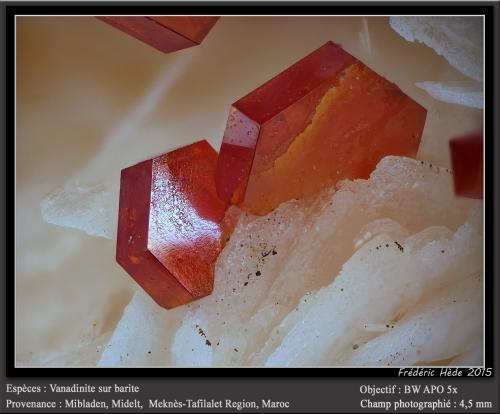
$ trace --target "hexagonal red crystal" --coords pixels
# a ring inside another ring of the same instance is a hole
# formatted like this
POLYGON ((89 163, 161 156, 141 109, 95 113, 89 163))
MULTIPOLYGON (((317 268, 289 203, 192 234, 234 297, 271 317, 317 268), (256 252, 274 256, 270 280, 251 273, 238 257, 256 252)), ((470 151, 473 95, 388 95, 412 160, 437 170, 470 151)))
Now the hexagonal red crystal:
POLYGON ((150 45, 163 52, 167 53, 194 46, 200 44, 219 18, 215 16, 100 16, 99 19, 111 25, 145 43, 150 45))
POLYGON ((213 288, 215 262, 223 245, 223 231, 221 225, 227 205, 220 200, 216 193, 214 178, 217 154, 206 141, 200 141, 122 170, 121 176, 120 199, 116 257, 117 261, 144 289, 157 303, 166 308, 172 308, 210 294, 213 288))
POLYGON ((233 104, 228 119, 216 171, 217 191, 221 198, 256 214, 266 214, 284 201, 313 194, 327 185, 333 185, 340 179, 367 178, 381 158, 387 155, 416 156, 426 116, 426 110, 407 96, 395 85, 377 74, 336 44, 329 42, 233 104))
POLYGON ((456 195, 466 197, 479 199, 483 198, 483 131, 478 131, 467 135, 450 140, 450 147, 454 181, 455 191, 456 195))

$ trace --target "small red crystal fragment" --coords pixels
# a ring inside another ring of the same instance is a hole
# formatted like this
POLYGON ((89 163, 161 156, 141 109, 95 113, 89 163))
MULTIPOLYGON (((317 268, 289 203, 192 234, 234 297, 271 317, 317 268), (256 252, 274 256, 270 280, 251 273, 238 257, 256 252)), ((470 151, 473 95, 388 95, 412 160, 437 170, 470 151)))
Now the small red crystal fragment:
POLYGON ((200 44, 219 18, 212 16, 100 16, 99 19, 142 41, 165 53, 168 53, 200 44))
POLYGON ((479 131, 467 135, 450 140, 450 145, 455 191, 456 195, 461 196, 478 199, 483 199, 483 132, 479 131))
POLYGON ((207 141, 200 141, 122 170, 121 181, 116 260, 158 304, 166 308, 172 308, 210 294, 213 288, 215 262, 224 243, 222 223, 227 205, 220 200, 216 193, 214 178, 217 154, 207 141))
POLYGON ((341 179, 367 178, 381 158, 387 155, 416 156, 426 116, 426 110, 403 93, 398 87, 377 74, 333 42, 329 42, 233 104, 228 118, 216 172, 217 193, 227 202, 235 204, 255 214, 266 214, 284 201, 313 194, 327 185, 332 185, 341 179))

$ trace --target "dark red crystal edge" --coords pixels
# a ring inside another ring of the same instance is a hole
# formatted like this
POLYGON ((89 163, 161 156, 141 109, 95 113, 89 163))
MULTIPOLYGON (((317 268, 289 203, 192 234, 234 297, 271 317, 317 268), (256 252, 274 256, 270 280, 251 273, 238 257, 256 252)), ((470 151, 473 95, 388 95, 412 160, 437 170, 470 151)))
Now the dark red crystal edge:
POLYGON ((449 143, 453 174, 454 187, 456 195, 476 199, 483 199, 483 149, 484 143, 483 130, 473 132, 451 139, 449 143))

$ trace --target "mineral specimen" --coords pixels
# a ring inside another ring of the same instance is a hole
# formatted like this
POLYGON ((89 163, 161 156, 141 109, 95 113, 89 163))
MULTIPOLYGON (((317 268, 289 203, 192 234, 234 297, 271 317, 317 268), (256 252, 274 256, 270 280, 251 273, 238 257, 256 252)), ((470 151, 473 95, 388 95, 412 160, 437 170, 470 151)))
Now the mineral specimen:
POLYGON ((99 19, 146 43, 163 52, 168 53, 200 44, 205 37, 218 20, 218 17, 208 16, 100 16, 99 19))
POLYGON ((426 110, 403 93, 398 87, 377 74, 336 44, 329 42, 233 104, 228 119, 216 171, 216 183, 219 196, 227 202, 239 205, 246 210, 263 216, 286 200, 311 195, 328 185, 332 185, 341 179, 367 178, 384 155, 416 156, 426 116, 426 110))
POLYGON ((483 133, 480 131, 468 135, 452 139, 450 143, 451 157, 452 161, 455 193, 460 196, 479 199, 483 198, 483 133))
POLYGON ((210 294, 213 288, 214 264, 223 245, 221 223, 227 206, 217 197, 214 179, 217 154, 205 140, 193 144, 162 155, 122 170, 121 179, 116 258, 118 262, 145 290, 157 303, 166 308, 171 308, 210 294))
MULTIPOLYGON (((364 324, 385 323, 401 319, 400 309, 408 309, 407 315, 416 316, 417 307, 409 308, 409 297, 414 295, 425 300, 442 295, 435 285, 453 283, 460 278, 478 275, 482 267, 482 208, 477 210, 479 216, 469 223, 468 216, 472 206, 481 206, 477 200, 455 197, 451 175, 446 169, 405 157, 384 157, 368 180, 343 180, 337 188, 327 188, 311 198, 288 201, 266 216, 256 216, 242 212, 231 238, 217 260, 214 292, 195 306, 191 306, 178 329, 169 332, 174 337, 172 364, 182 366, 193 365, 200 366, 285 365, 287 356, 296 365, 341 365, 352 350, 352 344, 357 343, 362 351, 366 340, 376 337, 374 333, 365 334, 364 324), (322 346, 342 351, 338 353, 316 352, 322 346), (322 301, 316 301, 318 292, 326 288, 328 292, 322 301), (291 341, 284 339, 290 335, 296 342, 290 347, 291 341), (394 310, 382 316, 389 305, 394 310), (357 241, 362 237, 364 242, 360 247, 357 241), (307 310, 315 308, 314 317, 307 310), (349 271, 344 267, 351 261, 349 271), (213 346, 205 345, 207 338, 213 346), (403 253, 395 242, 404 248, 403 253)), ((482 312, 467 313, 467 325, 481 326, 482 312)), ((470 339, 476 337, 463 328, 459 333, 461 347, 465 350, 470 339)), ((431 349, 444 357, 458 341, 431 349)), ((399 334, 397 343, 405 344, 409 337, 396 326, 391 331, 399 334)), ((401 347, 394 348, 404 356, 418 349, 401 347)), ((425 351, 418 357, 422 366, 429 354, 425 351)), ((371 365, 380 365, 376 358, 371 358, 371 365)), ((445 320, 437 326, 446 327, 445 320)))

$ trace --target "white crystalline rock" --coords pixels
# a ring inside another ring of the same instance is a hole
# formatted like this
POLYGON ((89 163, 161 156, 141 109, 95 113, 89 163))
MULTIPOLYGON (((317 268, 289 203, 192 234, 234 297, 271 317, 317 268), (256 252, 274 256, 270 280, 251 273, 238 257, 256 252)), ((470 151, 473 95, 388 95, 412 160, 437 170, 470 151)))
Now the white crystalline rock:
POLYGON ((347 360, 346 365, 368 364, 373 365, 393 363, 402 365, 449 358, 457 354, 481 333, 482 317, 481 284, 477 281, 466 284, 452 294, 450 289, 438 297, 438 304, 433 304, 427 314, 401 321, 400 328, 393 330, 373 343, 373 330, 363 327, 375 323, 396 324, 402 315, 420 312, 411 310, 420 300, 442 288, 480 273, 482 244, 480 210, 474 211, 469 220, 453 234, 444 227, 430 227, 404 240, 396 241, 389 235, 380 235, 363 246, 345 263, 340 273, 330 285, 307 297, 307 304, 303 299, 297 309, 285 318, 278 328, 283 338, 267 359, 265 365, 274 366, 320 365, 336 365, 344 363, 346 353, 356 351, 360 344, 367 343, 367 351, 356 354, 360 360, 347 360), (465 325, 460 332, 450 335, 461 323, 465 325), (464 298, 456 299, 458 292, 464 292, 464 298), (449 303, 454 303, 454 309, 447 309, 449 303), (440 313, 441 319, 435 320, 440 313))
MULTIPOLYGON (((386 333, 366 342, 362 340, 355 343, 360 347, 350 351, 350 356, 344 360, 342 364, 348 366, 358 366, 395 365, 399 366, 424 365, 433 361, 442 361, 452 358, 471 346, 477 338, 482 336, 482 279, 478 276, 470 276, 458 283, 446 286, 441 290, 429 301, 418 307, 402 319, 393 323, 386 333)), ((464 365, 459 360, 450 364, 464 365)))
MULTIPOLYGON (((177 365, 240 365, 245 358, 265 337, 266 332, 260 330, 268 328, 268 319, 279 313, 280 306, 286 307, 286 299, 264 294, 272 290, 275 284, 283 281, 275 278, 291 256, 298 230, 308 225, 306 217, 319 207, 317 203, 305 209, 297 202, 290 202, 285 209, 279 209, 265 217, 258 217, 242 214, 228 244, 219 257, 216 264, 215 287, 212 295, 193 304, 176 335, 173 348, 174 359, 177 365), (283 303, 277 303, 281 299, 283 303)), ((291 280, 291 284, 299 282, 291 280)))
POLYGON ((164 309, 158 305, 146 294, 141 290, 136 292, 125 309, 121 319, 117 325, 111 338, 104 349, 98 366, 164 366, 170 363, 171 340, 176 329, 186 310, 184 307, 171 310, 164 309))
POLYGON ((473 85, 462 82, 435 82, 428 81, 416 83, 416 86, 424 90, 435 99, 443 102, 452 103, 472 108, 482 109, 484 106, 484 97, 482 88, 482 84, 477 84, 473 85))
POLYGON ((83 231, 90 235, 104 238, 111 239, 115 230, 112 226, 112 221, 110 214, 115 203, 109 191, 104 183, 89 185, 83 185, 78 182, 73 185, 69 185, 63 188, 55 189, 42 200, 41 205, 41 211, 43 219, 47 222, 53 224, 78 229, 83 231))
POLYGON ((21 361, 16 364, 19 367, 49 367, 53 368, 60 367, 66 368, 71 367, 95 367, 98 361, 102 349, 109 340, 110 332, 107 332, 89 340, 85 341, 73 347, 63 347, 60 349, 34 355, 30 353, 31 355, 17 355, 25 360, 31 356, 31 360, 28 362, 21 361))
POLYGON ((378 219, 373 221, 362 227, 359 233, 354 240, 354 248, 357 249, 361 247, 365 243, 380 234, 389 234, 396 239, 401 239, 406 238, 409 234, 408 230, 403 227, 397 222, 393 220, 389 219, 378 219))
POLYGON ((390 21, 391 27, 406 40, 411 42, 418 41, 434 49, 436 53, 442 56, 456 69, 465 75, 477 81, 483 81, 483 17, 458 17, 444 16, 440 17, 422 16, 391 16, 390 21))
MULTIPOLYGON (((372 273, 383 279, 388 286, 400 283, 392 289, 410 306, 418 301, 427 286, 438 286, 447 279, 446 270, 454 266, 447 262, 456 260, 452 250, 428 262, 440 245, 448 243, 454 232, 466 220, 469 210, 481 202, 454 197, 452 177, 447 170, 415 160, 401 157, 385 157, 368 180, 343 181, 337 190, 330 188, 310 199, 291 201, 283 204, 267 216, 257 217, 241 213, 236 228, 216 264, 215 287, 212 295, 192 304, 175 336, 172 352, 173 364, 205 366, 222 365, 263 365, 274 351, 270 364, 307 364, 309 354, 322 355, 322 350, 330 349, 320 341, 305 354, 292 346, 283 347, 281 357, 276 352, 288 330, 305 324, 303 306, 313 306, 312 292, 329 285, 355 251, 355 245, 361 234, 371 233, 353 257, 365 256, 376 240, 385 240, 391 247, 377 252, 381 258, 364 267, 351 264, 362 288, 372 273), (424 244, 413 253, 401 253, 394 240, 413 242, 408 236, 420 232, 417 238, 424 244), (393 270, 393 262, 402 274, 414 275, 414 279, 402 278, 393 270), (406 292, 404 283, 414 288, 406 292), (416 255, 428 250, 429 256, 416 255), (435 263, 437 272, 431 271, 435 263), (282 328, 285 317, 288 322, 282 328), (422 274, 428 275, 424 281, 422 274)), ((385 298, 390 292, 382 288, 379 314, 392 316, 398 306, 385 298)), ((371 302, 360 302, 359 316, 364 318, 371 313, 371 302)), ((310 336, 301 334, 295 339, 303 346, 310 342, 310 336)), ((319 324, 318 332, 328 332, 329 324, 319 324)), ((332 359, 319 359, 316 363, 332 365, 332 359)), ((375 292, 382 281, 374 278, 372 287, 375 292)), ((354 328, 346 323, 346 338, 354 328)), ((478 263, 475 256, 469 263, 478 263)), ((359 302, 354 296, 352 304, 359 302)))

